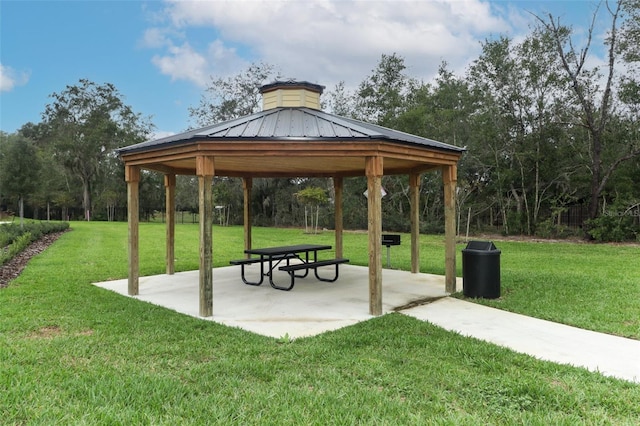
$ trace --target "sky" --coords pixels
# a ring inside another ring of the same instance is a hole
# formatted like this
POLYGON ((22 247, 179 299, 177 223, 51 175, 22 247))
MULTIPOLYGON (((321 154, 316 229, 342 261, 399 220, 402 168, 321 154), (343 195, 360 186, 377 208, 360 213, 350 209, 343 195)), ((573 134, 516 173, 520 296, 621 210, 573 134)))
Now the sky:
POLYGON ((396 54, 404 58, 407 76, 430 82, 444 60, 451 70, 460 74, 479 55, 482 41, 502 34, 517 39, 528 33, 535 16, 550 14, 578 30, 588 27, 597 3, 590 0, 500 0, 385 0, 381 1, 323 0, 285 0, 251 1, 69 0, 64 1, 0 0, 0 130, 11 134, 28 122, 39 123, 52 93, 59 93, 85 79, 101 84, 112 83, 135 112, 151 119, 157 138, 183 131, 196 124, 189 117, 188 107, 197 107, 210 79, 233 77, 253 63, 261 62, 273 65, 284 78, 321 84, 331 91, 339 81, 352 90, 374 70, 383 54, 396 54))

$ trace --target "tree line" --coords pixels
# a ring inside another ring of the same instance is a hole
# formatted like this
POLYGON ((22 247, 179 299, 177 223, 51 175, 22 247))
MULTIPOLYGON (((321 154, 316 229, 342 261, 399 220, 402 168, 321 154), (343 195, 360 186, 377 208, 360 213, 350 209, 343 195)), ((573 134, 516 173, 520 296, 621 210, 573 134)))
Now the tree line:
MULTIPOLYGON (((394 53, 382 55, 376 67, 351 91, 341 82, 323 94, 323 108, 333 113, 467 148, 459 164, 457 202, 459 232, 495 232, 556 237, 579 235, 598 240, 636 240, 640 239, 640 83, 640 0, 601 3, 585 33, 577 34, 552 15, 540 16, 525 38, 515 40, 504 35, 485 40, 479 55, 462 73, 456 74, 443 62, 434 81, 425 82, 410 76, 404 58, 394 53)), ((22 211, 25 205, 34 218, 121 220, 126 219, 126 193, 122 164, 114 153, 116 148, 149 139, 154 127, 150 119, 133 112, 113 85, 83 80, 52 95, 39 124, 27 123, 15 134, 0 134, 0 210, 22 211)), ((308 211, 314 211, 314 227, 333 227, 330 179, 255 179, 251 205, 256 226, 306 226, 308 211), (305 195, 310 191, 317 195, 312 204, 305 195)), ((194 128, 254 113, 260 109, 260 86, 281 76, 273 64, 257 63, 229 79, 212 77, 197 106, 188 108, 194 128)), ((383 226, 385 231, 408 231, 409 187, 407 176, 384 177, 383 226)), ((441 179, 434 172, 422 175, 420 200, 422 232, 441 232, 444 223, 441 179)), ((242 223, 242 184, 237 179, 217 177, 212 188, 220 224, 242 223)), ((352 177, 344 182, 344 225, 349 229, 366 229, 366 179, 352 177)), ((142 218, 158 216, 164 208, 163 176, 145 171, 140 184, 142 218)), ((176 205, 179 211, 197 213, 197 180, 192 176, 178 176, 176 205)))

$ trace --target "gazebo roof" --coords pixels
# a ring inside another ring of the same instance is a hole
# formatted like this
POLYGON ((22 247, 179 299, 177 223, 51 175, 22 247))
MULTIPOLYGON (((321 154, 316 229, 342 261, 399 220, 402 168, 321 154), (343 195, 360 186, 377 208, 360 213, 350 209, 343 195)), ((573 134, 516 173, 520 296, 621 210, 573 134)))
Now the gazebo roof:
POLYGON ((427 171, 435 165, 455 163, 465 149, 455 146, 376 125, 327 113, 309 107, 277 107, 232 120, 162 138, 124 147, 118 151, 121 156, 128 157, 128 164, 136 164, 135 158, 139 157, 143 167, 165 172, 170 171, 181 174, 192 174, 196 166, 186 159, 198 153, 216 157, 216 174, 231 176, 324 176, 335 175, 354 176, 363 174, 363 165, 354 159, 383 154, 385 158, 385 174, 427 171), (239 155, 244 157, 239 164, 233 164, 239 155))
POLYGON ((414 145, 452 152, 461 152, 465 149, 451 145, 376 125, 327 113, 314 109, 302 107, 279 107, 232 120, 129 146, 120 149, 119 153, 131 153, 189 143, 195 140, 226 141, 244 140, 267 141, 277 140, 284 141, 301 141, 329 140, 354 141, 383 140, 395 143, 414 145))

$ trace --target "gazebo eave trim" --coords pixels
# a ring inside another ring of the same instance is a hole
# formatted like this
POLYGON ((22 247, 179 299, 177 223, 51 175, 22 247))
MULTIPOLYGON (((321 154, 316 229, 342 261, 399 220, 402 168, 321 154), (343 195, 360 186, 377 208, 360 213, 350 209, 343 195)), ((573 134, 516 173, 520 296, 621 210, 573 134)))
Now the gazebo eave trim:
POLYGON ((171 148, 213 142, 217 143, 222 142, 242 142, 255 144, 281 142, 306 142, 310 143, 329 142, 342 142, 347 143, 370 142, 378 141, 441 152, 461 154, 467 151, 466 147, 461 147, 451 146, 451 148, 428 146, 418 143, 409 141, 394 139, 384 135, 374 135, 363 137, 349 137, 345 138, 337 137, 301 137, 297 136, 279 137, 258 137, 254 138, 238 137, 208 137, 200 135, 186 139, 183 139, 167 142, 161 145, 142 146, 138 147, 134 145, 118 149, 117 152, 121 158, 129 154, 136 154, 146 152, 153 152, 171 148))

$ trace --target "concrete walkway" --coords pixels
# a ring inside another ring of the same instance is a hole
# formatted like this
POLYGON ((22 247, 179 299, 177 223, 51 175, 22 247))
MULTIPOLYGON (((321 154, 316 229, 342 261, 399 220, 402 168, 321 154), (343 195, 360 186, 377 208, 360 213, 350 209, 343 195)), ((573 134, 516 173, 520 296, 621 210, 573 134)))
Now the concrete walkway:
POLYGON ((531 355, 539 359, 586 368, 591 371, 633 382, 640 383, 640 341, 591 331, 513 313, 465 301, 447 297, 430 304, 416 307, 403 311, 403 313, 455 332, 506 347, 518 352, 531 355))
MULTIPOLYGON (((432 300, 436 301, 400 310, 401 313, 461 334, 490 342, 545 360, 582 367, 609 376, 640 383, 640 341, 593 332, 508 312, 448 297, 444 290, 444 277, 428 274, 412 274, 408 272, 383 269, 383 313, 388 313, 417 301, 432 300)), ((244 285, 240 279, 239 267, 232 266, 214 269, 214 298, 213 317, 204 319, 275 338, 286 336, 293 338, 306 337, 352 325, 369 319, 368 268, 344 264, 340 269, 340 279, 334 283, 323 283, 311 278, 297 280, 295 287, 289 292, 274 290, 266 283, 259 287, 244 285)), ((198 318, 198 270, 167 275, 140 277, 140 293, 136 299, 162 306, 198 318)), ((127 279, 95 284, 101 287, 127 296, 127 279)), ((287 275, 275 278, 287 280, 287 275)), ((463 286, 459 278, 458 289, 463 286)))

